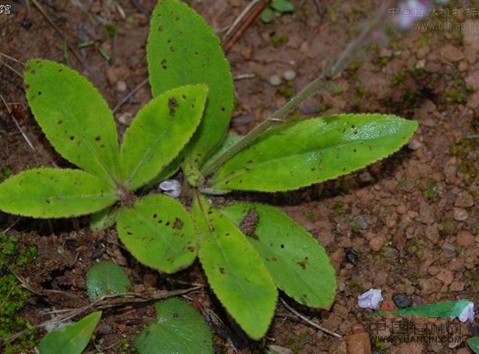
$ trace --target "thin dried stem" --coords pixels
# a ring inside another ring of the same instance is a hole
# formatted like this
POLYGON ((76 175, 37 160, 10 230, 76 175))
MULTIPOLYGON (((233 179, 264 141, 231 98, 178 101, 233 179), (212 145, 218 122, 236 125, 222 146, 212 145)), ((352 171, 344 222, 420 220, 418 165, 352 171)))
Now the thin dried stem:
POLYGON ((62 37, 65 42, 67 47, 73 54, 78 61, 83 65, 84 65, 84 63, 80 56, 72 47, 69 43, 64 31, 60 30, 50 18, 43 8, 38 2, 37 0, 32 0, 32 2, 42 15, 51 27, 62 37))
POLYGON ((0 55, 5 57, 6 58, 22 65, 25 66, 25 63, 24 63, 17 59, 13 57, 2 52, 0 52, 0 55))
POLYGON ((302 320, 311 326, 337 338, 342 338, 342 336, 332 331, 325 328, 310 320, 306 317, 298 312, 289 305, 282 299, 280 299, 282 303, 285 307, 287 309, 302 320))
POLYGON ((116 111, 142 87, 148 82, 148 79, 145 79, 130 92, 116 105, 112 111, 114 112, 112 113, 116 113, 116 111))
POLYGON ((287 121, 287 116, 297 108, 303 102, 308 98, 317 92, 330 90, 334 87, 331 83, 330 80, 337 76, 355 60, 358 53, 373 40, 373 32, 383 27, 387 19, 387 12, 395 0, 390 0, 384 2, 377 12, 375 17, 371 21, 365 25, 363 30, 357 38, 349 43, 336 62, 330 69, 323 70, 319 77, 312 82, 305 88, 288 102, 283 107, 266 119, 251 131, 237 143, 227 150, 214 161, 206 166, 202 171, 206 177, 215 171, 225 162, 251 143, 267 130, 282 121, 287 121))
MULTIPOLYGON (((197 291, 204 286, 196 286, 188 289, 184 289, 172 291, 160 291, 153 293, 147 293, 143 294, 139 293, 123 293, 106 295, 84 306, 78 308, 57 310, 49 312, 51 314, 57 314, 55 318, 33 326, 30 329, 22 331, 13 335, 6 339, 6 343, 11 342, 23 334, 31 332, 32 330, 49 326, 70 320, 81 315, 86 315, 95 311, 106 310, 120 308, 124 310, 134 308, 135 305, 140 305, 175 296, 183 295, 189 293, 197 291)), ((29 284, 27 289, 33 289, 36 295, 44 296, 47 292, 44 290, 34 290, 29 284)), ((24 281, 21 286, 25 286, 24 281)))
POLYGON ((3 103, 7 110, 7 111, 14 122, 17 128, 20 132, 22 136, 29 146, 35 153, 36 151, 36 149, 31 142, 26 134, 22 129, 15 117, 13 116, 12 112, 9 107, 6 101, 2 95, 0 95, 0 99, 3 103))

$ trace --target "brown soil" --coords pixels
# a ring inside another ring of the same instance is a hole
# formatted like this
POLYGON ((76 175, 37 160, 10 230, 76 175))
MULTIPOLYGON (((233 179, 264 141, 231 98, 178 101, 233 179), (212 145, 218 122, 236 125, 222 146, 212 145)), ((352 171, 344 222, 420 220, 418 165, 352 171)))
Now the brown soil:
MULTIPOLYGON (((476 177, 479 168, 477 111, 479 107, 479 16, 467 12, 461 2, 451 4, 449 17, 426 18, 425 23, 451 23, 450 28, 416 29, 406 35, 390 31, 388 41, 364 54, 363 60, 334 81, 341 89, 334 93, 321 93, 304 103, 301 110, 305 116, 343 112, 377 112, 394 114, 419 121, 420 126, 409 145, 393 156, 368 168, 338 180, 287 194, 259 196, 262 200, 279 206, 312 233, 327 250, 337 271, 339 285, 336 300, 330 311, 304 308, 287 299, 288 303, 312 320, 352 341, 358 339, 350 334, 365 327, 371 337, 375 335, 372 313, 357 306, 357 295, 370 288, 380 288, 388 301, 397 293, 406 293, 414 305, 465 298, 477 302, 479 295, 478 181, 476 177)), ((62 33, 58 34, 33 5, 28 8, 22 1, 13 1, 11 15, 0 14, 0 51, 22 62, 37 57, 68 63, 91 80, 113 108, 147 76, 145 45, 149 19, 135 3, 140 3, 150 12, 155 1, 121 1, 42 1, 43 10, 62 33), (112 57, 107 62, 95 47, 79 49, 79 43, 92 40, 112 57), (120 29, 113 42, 103 28, 103 23, 116 23, 120 29), (63 35, 81 58, 84 66, 67 50, 63 35)), ((276 18, 272 24, 255 21, 228 53, 234 75, 255 74, 236 82, 237 104, 231 128, 243 134, 284 103, 290 92, 296 92, 319 74, 325 63, 334 61, 345 46, 361 30, 360 24, 376 10, 372 2, 297 1, 295 13, 276 18), (273 74, 283 77, 285 70, 294 70, 297 75, 290 85, 285 80, 280 87, 272 87, 268 80, 273 74)), ((173 276, 168 277, 141 266, 121 247, 114 229, 96 233, 89 230, 87 218, 45 221, 0 214, 0 229, 38 246, 38 259, 21 273, 37 288, 60 290, 70 295, 32 296, 21 315, 34 325, 48 319, 40 310, 78 307, 86 304, 85 273, 97 260, 111 260, 125 267, 137 291, 170 290, 206 282, 198 265, 173 276)), ((246 339, 225 315, 207 289, 188 295, 189 301, 204 313, 216 313, 225 324, 214 326, 216 352, 265 352, 271 344, 296 353, 346 353, 347 340, 330 336, 309 326, 279 305, 275 319, 266 337, 257 343, 246 339)), ((21 77, 6 66, 0 64, 0 93, 12 108, 19 107, 11 115, 0 103, 0 167, 11 169, 14 174, 33 166, 68 166, 53 150, 28 110, 21 77), (31 149, 13 122, 14 116, 36 150, 31 149)), ((89 352, 128 353, 127 345, 154 315, 153 306, 145 306, 126 312, 107 312, 95 333, 97 346, 89 346, 89 352)), ((462 325, 460 343, 397 344, 365 343, 377 352, 404 353, 470 353, 463 340, 470 336, 470 326, 462 325)), ((231 24, 248 2, 244 0, 212 1, 191 3, 218 32, 231 24)), ((122 133, 137 110, 150 99, 149 87, 145 84, 115 113, 119 129, 122 133)), ((22 72, 21 64, 2 57, 1 61, 22 72)), ((467 7, 479 10, 478 1, 469 1, 467 7)), ((351 344, 357 351, 361 344, 351 344)))

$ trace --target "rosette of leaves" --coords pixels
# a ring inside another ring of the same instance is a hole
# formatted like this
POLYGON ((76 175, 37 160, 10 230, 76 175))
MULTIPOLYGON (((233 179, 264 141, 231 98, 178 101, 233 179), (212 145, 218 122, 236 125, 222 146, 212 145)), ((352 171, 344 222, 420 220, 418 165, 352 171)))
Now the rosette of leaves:
POLYGON ((23 172, 0 184, 0 210, 16 214, 45 218, 66 217, 94 213, 92 227, 97 229, 111 226, 116 222, 121 241, 139 261, 162 272, 173 273, 188 266, 198 257, 215 294, 239 325, 255 340, 265 335, 273 316, 279 288, 300 303, 311 307, 329 308, 334 299, 336 288, 335 273, 324 250, 310 234, 283 213, 270 206, 254 203, 240 203, 217 209, 205 194, 226 194, 232 191, 282 192, 301 188, 352 172, 389 155, 406 143, 417 127, 416 123, 390 115, 372 114, 341 114, 291 123, 270 129, 217 167, 211 168, 242 137, 227 135, 233 104, 233 82, 228 63, 212 30, 192 9, 177 0, 161 0, 152 15, 147 51, 150 82, 154 99, 139 112, 126 132, 119 148, 112 114, 96 90, 79 74, 60 64, 39 60, 28 61, 25 77, 27 96, 33 113, 53 147, 66 159, 82 169, 36 169, 23 172), (159 194, 137 197, 135 190, 171 176, 179 169, 183 170, 187 187, 182 200, 191 200, 191 215, 178 200, 159 194))

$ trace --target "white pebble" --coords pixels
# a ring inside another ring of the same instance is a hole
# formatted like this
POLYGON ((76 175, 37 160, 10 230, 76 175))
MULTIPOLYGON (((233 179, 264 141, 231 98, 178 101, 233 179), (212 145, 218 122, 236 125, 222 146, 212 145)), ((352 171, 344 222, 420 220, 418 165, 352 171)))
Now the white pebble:
POLYGON ((295 71, 291 70, 287 70, 284 74, 284 78, 288 81, 294 80, 296 76, 296 75, 295 71))
POLYGON ((272 75, 269 80, 270 84, 273 86, 279 86, 281 84, 281 80, 279 76, 275 75, 272 75))

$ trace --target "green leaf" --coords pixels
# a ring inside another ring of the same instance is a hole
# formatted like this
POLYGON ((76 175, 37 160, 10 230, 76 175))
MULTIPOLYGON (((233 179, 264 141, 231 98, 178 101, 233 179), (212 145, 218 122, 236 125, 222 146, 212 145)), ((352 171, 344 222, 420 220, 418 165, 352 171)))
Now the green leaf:
POLYGON ((118 163, 119 159, 118 139, 112 113, 107 104, 91 83, 77 72, 63 65, 50 61, 34 59, 29 61, 25 73, 25 83, 29 105, 36 119, 49 141, 58 153, 70 162, 87 171, 108 181, 119 181, 118 163))
POLYGON ((294 10, 294 6, 291 1, 287 0, 272 0, 271 4, 270 5, 271 8, 280 13, 292 12, 294 10))
POLYGON ((108 207, 93 214, 90 219, 90 229, 93 231, 101 231, 113 226, 116 222, 122 209, 123 208, 116 206, 108 207))
POLYGON ((124 293, 130 289, 131 285, 130 281, 125 271, 121 267, 114 263, 110 262, 100 262, 93 265, 89 270, 86 277, 87 291, 91 302, 106 295, 124 293))
POLYGON ((125 133, 120 155, 121 174, 129 190, 135 190, 153 178, 175 158, 190 139, 197 127, 202 116, 207 93, 207 87, 203 85, 185 86, 170 90, 158 96, 145 106, 139 113, 125 133))
POLYGON ((205 354, 213 353, 213 349, 212 336, 208 327, 199 313, 190 306, 181 300, 176 298, 172 298, 155 304, 158 318, 158 323, 152 324, 142 331, 135 341, 135 346, 140 354, 168 354, 172 353, 183 354, 188 354, 192 353, 205 354))
POLYGON ((190 216, 181 203, 174 199, 160 194, 153 194, 135 202, 132 208, 124 208, 117 222, 117 227, 120 239, 137 260, 146 265, 158 270, 168 273, 173 273, 190 265, 196 257, 197 247, 197 239, 192 221, 190 216))
POLYGON ((41 354, 81 354, 86 347, 92 336, 93 332, 101 317, 102 311, 98 311, 92 313, 76 323, 70 325, 59 330, 53 331, 47 334, 41 341, 39 345, 39 350, 41 354))
POLYGON ((161 0, 152 14, 147 49, 147 56, 152 92, 154 97, 172 88, 188 84, 206 84, 210 89, 203 119, 189 147, 189 154, 186 159, 186 163, 199 167, 208 156, 222 141, 228 128, 233 105, 233 96, 234 90, 232 77, 228 63, 220 46, 219 39, 201 17, 186 5, 176 0, 161 0))
POLYGON ((229 133, 224 140, 221 146, 205 163, 202 169, 203 170, 207 169, 209 165, 210 165, 221 156, 225 152, 234 145, 240 141, 243 137, 243 136, 232 133, 229 133))
POLYGON ((479 354, 479 337, 474 337, 467 339, 467 343, 474 353, 479 354))
POLYGON ((273 11, 269 6, 262 11, 260 16, 261 20, 265 23, 270 23, 273 21, 274 13, 273 11))
POLYGON ((215 190, 238 190, 271 192, 292 190, 341 176, 364 167, 396 151, 405 144, 417 128, 417 123, 389 115, 373 114, 337 115, 298 122, 269 130, 250 145, 225 163, 212 178, 209 187, 215 190))
POLYGON ((209 205, 204 196, 199 200, 195 200, 192 211, 200 238, 199 258, 212 288, 223 305, 248 335, 254 339, 259 339, 266 333, 274 313, 277 295, 277 290, 259 255, 246 239, 245 235, 227 218, 209 205))
POLYGON ((28 170, 10 178, 0 184, 0 210, 8 213, 38 218, 54 218, 78 216, 92 213, 101 210, 114 203, 117 199, 114 188, 109 184, 101 179, 80 170, 63 169, 41 168, 28 170))
POLYGON ((220 211, 243 229, 243 232, 250 236, 247 239, 260 255, 277 286, 289 296, 302 304, 313 307, 329 308, 334 300, 336 292, 336 284, 335 271, 331 264, 325 251, 308 232, 286 215, 275 208, 257 203, 239 203, 224 208, 220 211))

